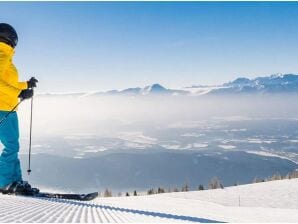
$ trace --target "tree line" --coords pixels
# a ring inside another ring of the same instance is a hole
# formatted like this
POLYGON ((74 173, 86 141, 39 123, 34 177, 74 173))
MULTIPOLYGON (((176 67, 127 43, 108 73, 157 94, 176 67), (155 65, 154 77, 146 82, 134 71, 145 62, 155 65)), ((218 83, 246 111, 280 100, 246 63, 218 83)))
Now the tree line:
MULTIPOLYGON (((127 192, 124 194, 121 192, 113 196, 117 196, 119 197, 124 196, 128 196, 149 195, 165 193, 178 192, 186 192, 190 191, 190 187, 188 183, 184 183, 181 187, 175 187, 169 188, 171 187, 163 188, 165 187, 151 188, 149 189, 145 192, 139 192, 139 193, 135 190, 132 192, 127 192)), ((298 170, 289 173, 285 175, 282 175, 278 173, 276 173, 273 175, 265 178, 261 178, 255 177, 252 181, 252 183, 258 183, 270 181, 289 179, 298 178, 298 170)), ((202 185, 204 184, 199 184, 196 188, 195 190, 201 191, 205 190, 216 189, 224 189, 224 185, 223 184, 218 177, 213 177, 209 182, 207 186, 202 185)), ((104 197, 112 197, 113 195, 112 191, 106 188, 102 195, 104 197)), ((238 182, 233 185, 235 186, 239 185, 239 183, 238 182)))

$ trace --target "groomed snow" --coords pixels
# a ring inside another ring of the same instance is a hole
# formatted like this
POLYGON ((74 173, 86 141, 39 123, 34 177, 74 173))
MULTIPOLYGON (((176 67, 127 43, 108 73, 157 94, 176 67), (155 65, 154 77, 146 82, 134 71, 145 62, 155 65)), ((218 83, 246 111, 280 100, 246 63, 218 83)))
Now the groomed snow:
POLYGON ((178 222, 271 222, 298 222, 298 179, 292 179, 231 187, 223 189, 174 193, 170 193, 148 196, 115 197, 109 198, 99 198, 90 202, 79 202, 55 199, 48 200, 4 195, 0 195, 0 222, 113 222, 138 223, 143 222, 160 223, 165 222, 169 223, 178 222))

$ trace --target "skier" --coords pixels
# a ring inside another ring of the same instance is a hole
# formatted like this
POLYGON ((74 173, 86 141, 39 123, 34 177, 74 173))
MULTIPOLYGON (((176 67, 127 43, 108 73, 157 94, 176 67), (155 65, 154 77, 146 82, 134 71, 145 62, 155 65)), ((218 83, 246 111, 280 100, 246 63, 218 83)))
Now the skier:
POLYGON ((28 82, 20 82, 18 79, 18 73, 12 61, 13 56, 15 51, 14 50, 18 42, 18 36, 14 28, 8 24, 4 23, 0 23, 0 119, 7 115, 11 111, 12 111, 0 125, 0 141, 5 146, 0 157, 0 191, 3 193, 16 193, 20 192, 26 194, 38 191, 38 189, 32 187, 25 181, 23 181, 18 155, 19 149, 19 134, 18 119, 15 107, 19 101, 18 98, 22 100, 29 99, 33 96, 33 89, 38 81, 33 76, 28 82))

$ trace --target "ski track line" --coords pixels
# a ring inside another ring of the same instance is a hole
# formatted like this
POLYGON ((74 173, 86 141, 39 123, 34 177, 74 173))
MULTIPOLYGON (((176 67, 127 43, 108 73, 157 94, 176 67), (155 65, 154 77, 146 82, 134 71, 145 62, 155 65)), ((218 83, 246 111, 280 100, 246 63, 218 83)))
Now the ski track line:
POLYGON ((65 218, 64 222, 70 223, 74 223, 75 222, 76 212, 76 211, 78 207, 78 205, 73 205, 68 207, 70 208, 70 209, 65 218))
POLYGON ((77 204, 75 211, 74 209, 74 215, 72 221, 74 223, 79 223, 80 222, 80 218, 81 210, 82 209, 80 205, 79 207, 77 204))
MULTIPOLYGON (((122 212, 120 212, 118 216, 118 219, 120 223, 125 223, 130 222, 132 221, 127 219, 125 214, 122 212)), ((113 211, 109 211, 113 214, 115 215, 113 216, 116 216, 116 212, 112 210, 113 211)))
POLYGON ((63 210, 60 214, 55 221, 57 223, 63 222, 67 222, 68 214, 70 214, 73 209, 73 206, 68 206, 70 207, 63 208, 63 210))
POLYGON ((57 218, 57 214, 59 214, 60 210, 61 212, 64 206, 62 204, 58 204, 58 206, 55 202, 54 204, 56 204, 56 206, 54 206, 54 208, 50 210, 48 209, 46 210, 50 212, 46 213, 48 214, 48 219, 45 221, 50 223, 52 222, 56 222, 55 221, 57 218))
POLYGON ((122 222, 119 218, 119 214, 121 214, 121 212, 116 214, 116 213, 111 210, 108 210, 106 211, 109 216, 110 218, 111 216, 112 222, 117 223, 122 222))
POLYGON ((106 218, 107 221, 105 222, 112 222, 114 221, 110 220, 112 218, 108 215, 110 214, 107 214, 107 210, 106 209, 102 209, 102 213, 103 213, 105 218, 106 218))
POLYGON ((97 214, 97 216, 101 223, 104 223, 103 217, 100 215, 100 211, 101 213, 100 209, 94 208, 97 214))
POLYGON ((92 210, 94 218, 94 223, 101 223, 102 222, 98 214, 98 210, 93 207, 92 206, 92 210))
POLYGON ((48 222, 51 218, 52 213, 48 211, 52 211, 52 208, 54 208, 57 206, 54 204, 50 205, 52 206, 47 206, 47 209, 44 209, 43 214, 44 214, 38 222, 48 222))
MULTIPOLYGON (((20 219, 20 221, 26 220, 26 222, 35 222, 33 221, 38 220, 42 218, 44 214, 47 214, 47 212, 45 212, 43 207, 42 204, 43 203, 35 203, 37 204, 33 207, 29 209, 34 211, 31 212, 33 213, 29 213, 25 216, 20 219)), ((52 206, 47 206, 47 210, 50 210, 49 207, 54 207, 54 205, 52 206)))
POLYGON ((29 218, 33 216, 42 209, 39 204, 34 204, 33 207, 29 208, 27 208, 25 207, 23 211, 21 210, 20 212, 20 207, 18 204, 14 209, 14 205, 13 207, 7 207, 9 212, 5 211, 6 215, 4 217, 4 221, 7 216, 14 217, 14 220, 15 218, 17 222, 18 221, 22 222, 23 219, 29 218), (32 212, 31 213, 29 212, 28 211, 28 210, 32 212))
POLYGON ((0 195, 0 222, 3 223, 13 222, 22 223, 32 223, 36 222, 41 223, 117 223, 164 223, 191 222, 188 220, 173 218, 174 215, 167 216, 167 214, 157 213, 148 211, 136 210, 128 208, 123 208, 107 203, 101 203, 100 201, 90 202, 84 202, 62 199, 54 199, 36 198, 21 196, 0 195))

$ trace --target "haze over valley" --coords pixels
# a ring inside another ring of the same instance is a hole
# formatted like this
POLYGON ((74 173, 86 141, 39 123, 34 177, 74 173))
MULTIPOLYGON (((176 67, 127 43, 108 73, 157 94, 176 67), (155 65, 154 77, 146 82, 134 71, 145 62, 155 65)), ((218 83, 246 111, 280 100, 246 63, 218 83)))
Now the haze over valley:
MULTIPOLYGON (((296 102, 298 90, 297 75, 275 75, 264 78, 257 78, 251 81, 244 79, 238 79, 222 86, 212 87, 202 95, 202 86, 196 85, 178 90, 168 89, 158 84, 142 88, 131 88, 123 92, 123 90, 101 93, 51 94, 39 94, 34 99, 33 147, 32 173, 29 180, 35 185, 76 191, 91 189, 103 190, 107 187, 119 191, 133 189, 144 190, 150 187, 178 187, 187 182, 195 189, 200 184, 207 186, 212 177, 217 176, 226 187, 237 183, 250 183, 255 177, 264 178, 275 173, 285 174, 298 168, 298 106, 296 102), (42 173, 47 173, 47 178, 43 177, 42 173)), ((22 165, 26 171, 27 159, 30 104, 28 100, 19 109, 21 132, 21 149, 22 165)))

